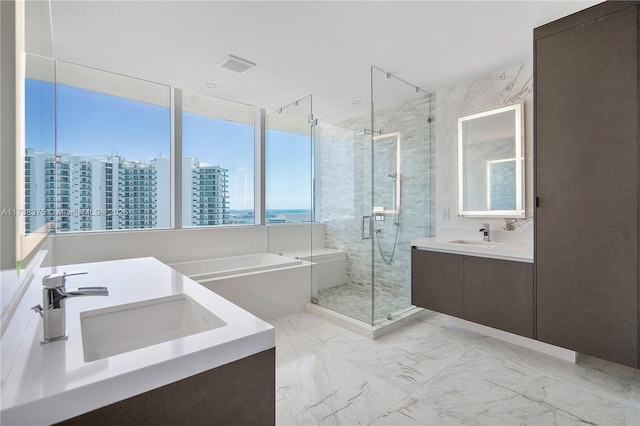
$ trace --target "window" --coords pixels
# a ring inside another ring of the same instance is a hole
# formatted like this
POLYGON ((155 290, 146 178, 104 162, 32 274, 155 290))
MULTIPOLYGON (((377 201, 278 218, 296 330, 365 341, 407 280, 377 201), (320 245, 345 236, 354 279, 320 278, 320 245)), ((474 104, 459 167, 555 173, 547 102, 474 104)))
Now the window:
POLYGON ((59 61, 56 70, 56 114, 57 134, 55 159, 47 159, 48 185, 56 191, 55 208, 55 224, 57 232, 72 231, 158 228, 170 227, 170 87, 59 61))
POLYGON ((252 106, 184 91, 182 103, 182 207, 183 227, 237 224, 255 224, 254 209, 254 110, 252 106))
MULTIPOLYGON (((170 228, 172 209, 182 209, 182 227, 212 226, 256 223, 254 202, 255 137, 254 106, 184 91, 179 112, 182 116, 181 160, 182 174, 179 179, 182 206, 171 206, 171 177, 174 161, 171 155, 171 87, 60 61, 49 60, 49 73, 45 76, 34 68, 26 80, 24 188, 26 208, 39 208, 47 214, 25 220, 26 233, 52 225, 56 232, 71 232, 157 228, 170 228)), ((295 103, 295 111, 275 113, 267 119, 265 155, 266 223, 313 221, 313 130, 309 123, 310 96, 295 103)))
POLYGON ((53 177, 49 166, 53 163, 55 147, 54 104, 54 60, 33 55, 26 55, 24 90, 24 190, 24 211, 23 218, 24 234, 28 235, 37 232, 46 232, 46 225, 52 222, 54 218, 53 202, 55 197, 53 177))
POLYGON ((267 117, 265 165, 266 193, 265 209, 267 223, 284 223, 307 222, 313 220, 313 209, 312 202, 313 198, 312 183, 313 146, 312 129, 308 121, 307 109, 301 100, 283 112, 273 112, 267 117))

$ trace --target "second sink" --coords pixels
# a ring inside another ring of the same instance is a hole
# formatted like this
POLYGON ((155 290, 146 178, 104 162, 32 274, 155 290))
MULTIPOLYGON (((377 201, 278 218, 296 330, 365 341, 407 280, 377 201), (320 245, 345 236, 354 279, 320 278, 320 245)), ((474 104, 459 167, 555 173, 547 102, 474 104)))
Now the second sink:
POLYGON ((456 240, 452 240, 447 242, 447 243, 452 244, 457 244, 464 245, 472 247, 482 247, 489 248, 496 247, 496 245, 486 241, 477 241, 458 239, 456 240))

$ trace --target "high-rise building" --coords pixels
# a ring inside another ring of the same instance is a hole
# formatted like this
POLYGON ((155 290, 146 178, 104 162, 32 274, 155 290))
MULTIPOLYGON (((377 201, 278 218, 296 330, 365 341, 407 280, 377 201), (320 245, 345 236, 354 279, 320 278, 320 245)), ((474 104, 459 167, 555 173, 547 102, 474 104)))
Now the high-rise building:
POLYGON ((124 213, 118 215, 118 229, 130 229, 153 228, 157 227, 157 183, 156 170, 153 165, 139 162, 120 159, 118 166, 118 209, 124 213))
MULTIPOLYGON (((170 158, 156 158, 147 163, 128 160, 119 156, 84 156, 69 154, 57 155, 28 148, 25 157, 25 205, 28 210, 38 210, 41 214, 25 216, 25 233, 30 233, 53 221, 58 232, 72 231, 157 228, 170 226, 170 191, 168 186, 171 167, 170 158)), ((228 182, 228 170, 201 162, 197 159, 185 157, 183 161, 183 225, 188 226, 219 225, 229 223, 228 207, 229 203, 228 182)))
POLYGON ((88 157, 70 156, 63 160, 63 164, 68 164, 69 182, 69 201, 71 213, 69 217, 70 225, 70 229, 83 231, 92 230, 92 211, 93 207, 92 200, 92 162, 88 157))
POLYGON ((159 157, 151 160, 150 162, 156 171, 156 186, 158 189, 156 192, 156 206, 157 228, 167 228, 171 227, 171 192, 169 188, 171 184, 171 159, 167 157, 159 157), (161 190, 161 188, 166 188, 166 190, 161 190))
POLYGON ((25 217, 25 233, 28 234, 35 232, 44 226, 45 224, 54 220, 55 198, 55 179, 52 178, 50 183, 48 178, 49 174, 53 177, 54 168, 48 168, 49 162, 53 164, 53 153, 46 153, 29 148, 26 150, 25 161, 25 210, 29 212, 34 212, 39 214, 30 214, 25 217))
POLYGON ((192 170, 193 186, 194 189, 192 197, 192 213, 193 225, 197 226, 214 225, 221 225, 229 222, 228 211, 229 198, 228 191, 228 170, 215 166, 204 165, 200 163, 192 170))
POLYGON ((57 230, 62 231, 77 230, 84 231, 92 229, 91 214, 93 193, 92 188, 93 175, 92 171, 93 165, 90 158, 70 155, 55 156, 51 153, 39 151, 30 148, 25 151, 25 208, 28 213, 25 217, 25 230, 27 234, 36 231, 47 223, 54 222, 57 230))
POLYGON ((228 207, 229 203, 228 182, 228 170, 220 167, 210 165, 192 157, 185 157, 182 162, 183 174, 183 195, 190 203, 183 201, 183 222, 185 226, 203 226, 220 225, 229 223, 228 207))

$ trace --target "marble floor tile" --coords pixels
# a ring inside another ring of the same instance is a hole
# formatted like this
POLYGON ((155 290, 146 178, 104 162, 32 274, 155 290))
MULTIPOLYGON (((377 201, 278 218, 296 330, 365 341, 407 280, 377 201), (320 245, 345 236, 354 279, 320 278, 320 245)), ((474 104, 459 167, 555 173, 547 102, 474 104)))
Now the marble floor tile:
POLYGON ((474 347, 474 342, 481 338, 479 334, 463 331, 453 334, 445 328, 421 322, 416 322, 407 325, 396 331, 383 336, 375 341, 367 339, 363 341, 355 339, 348 335, 341 335, 327 341, 325 347, 329 350, 356 364, 361 368, 377 376, 397 388, 409 393, 416 389, 450 365, 474 347))
POLYGON ((373 341, 306 312, 271 321, 276 328, 277 355, 277 424, 306 426, 330 424, 341 425, 369 424, 378 425, 571 425, 576 424, 636 426, 640 424, 640 371, 593 358, 583 356, 574 364, 492 338, 457 328, 447 328, 441 314, 433 314, 373 341))
POLYGON ((581 387, 596 392, 605 392, 627 398, 630 394, 635 383, 640 381, 640 370, 635 369, 584 355, 579 355, 579 361, 574 364, 512 344, 485 336, 477 344, 497 358, 509 359, 511 362, 519 364, 541 375, 547 375, 577 387, 581 387))
POLYGON ((508 358, 498 357, 484 347, 470 351, 373 423, 377 425, 418 424, 453 424, 498 425, 526 424, 555 425, 589 424, 594 425, 625 425, 628 412, 628 395, 582 387, 562 380, 557 377, 508 358))
POLYGON ((630 396, 629 407, 627 415, 626 426, 635 426, 640 425, 640 380, 635 380, 630 396))
POLYGON ((315 346, 320 345, 331 339, 346 333, 353 334, 347 330, 314 315, 306 313, 299 313, 274 320, 269 323, 276 328, 276 358, 278 359, 296 355, 298 353, 306 353, 305 351, 315 346))
POLYGON ((278 360, 276 380, 276 409, 278 425, 345 425, 368 424, 384 412, 391 401, 398 402, 408 395, 392 386, 382 380, 338 356, 327 351, 314 349, 309 350, 278 360))

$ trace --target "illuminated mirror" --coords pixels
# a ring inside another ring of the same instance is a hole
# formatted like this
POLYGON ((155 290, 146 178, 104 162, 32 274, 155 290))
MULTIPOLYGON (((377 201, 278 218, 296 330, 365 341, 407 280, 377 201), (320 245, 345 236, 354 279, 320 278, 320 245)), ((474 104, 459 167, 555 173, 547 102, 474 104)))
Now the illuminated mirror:
POLYGON ((525 209, 524 192, 523 104, 519 103, 458 118, 458 215, 463 216, 524 218, 525 209))

